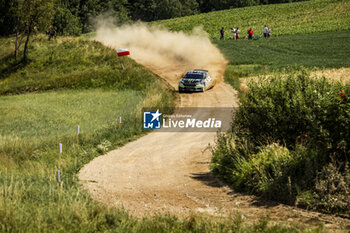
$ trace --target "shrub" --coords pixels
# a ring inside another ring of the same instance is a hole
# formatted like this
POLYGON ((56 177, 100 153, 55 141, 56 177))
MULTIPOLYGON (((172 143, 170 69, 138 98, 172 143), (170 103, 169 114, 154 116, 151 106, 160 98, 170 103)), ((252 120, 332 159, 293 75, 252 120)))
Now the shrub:
POLYGON ((249 82, 249 90, 241 99, 241 105, 238 112, 236 112, 233 124, 233 132, 218 136, 218 143, 213 152, 212 171, 238 191, 243 191, 257 194, 287 203, 294 204, 296 199, 299 205, 332 213, 349 213, 346 209, 349 204, 346 200, 349 194, 349 178, 348 170, 334 165, 329 167, 328 165, 332 160, 337 164, 347 163, 350 152, 347 146, 350 142, 350 103, 347 94, 350 90, 349 85, 328 82, 326 78, 311 78, 306 71, 302 69, 295 74, 275 76, 264 80, 249 82))
POLYGON ((350 193, 350 171, 347 163, 346 167, 345 165, 343 172, 340 171, 340 167, 333 163, 329 163, 328 165, 324 166, 317 176, 315 180, 315 187, 314 192, 310 191, 310 190, 300 193, 297 198, 297 204, 308 208, 325 210, 326 212, 333 213, 339 213, 344 214, 348 216, 350 215, 350 211, 348 207, 350 206, 350 201, 349 197, 350 193))
POLYGON ((350 141, 350 102, 347 94, 350 90, 349 85, 345 86, 339 83, 331 83, 325 78, 318 79, 309 77, 305 70, 301 70, 298 74, 283 76, 275 76, 269 79, 248 84, 250 90, 242 99, 242 106, 236 116, 234 123, 234 127, 237 134, 245 137, 258 146, 266 145, 267 140, 284 143, 289 149, 293 149, 298 144, 307 144, 314 147, 326 149, 324 153, 336 153, 341 161, 345 161, 347 153, 346 146, 350 141))

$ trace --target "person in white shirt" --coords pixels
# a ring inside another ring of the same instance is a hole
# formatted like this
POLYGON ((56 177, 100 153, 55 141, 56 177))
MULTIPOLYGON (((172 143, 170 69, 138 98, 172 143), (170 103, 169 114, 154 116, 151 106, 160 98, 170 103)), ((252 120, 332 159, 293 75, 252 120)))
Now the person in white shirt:
POLYGON ((264 38, 266 39, 268 36, 268 29, 267 25, 265 25, 264 30, 264 38))
POLYGON ((231 29, 231 31, 233 34, 233 39, 236 40, 236 30, 233 26, 231 29))
POLYGON ((239 39, 239 35, 240 31, 238 27, 237 26, 236 33, 236 39, 239 39))

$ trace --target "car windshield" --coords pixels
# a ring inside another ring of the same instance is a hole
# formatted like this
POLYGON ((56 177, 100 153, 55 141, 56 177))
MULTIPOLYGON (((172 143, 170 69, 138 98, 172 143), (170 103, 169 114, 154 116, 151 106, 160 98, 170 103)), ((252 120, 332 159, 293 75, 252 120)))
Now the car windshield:
POLYGON ((184 77, 184 79, 203 79, 204 77, 204 75, 202 74, 186 74, 184 77))

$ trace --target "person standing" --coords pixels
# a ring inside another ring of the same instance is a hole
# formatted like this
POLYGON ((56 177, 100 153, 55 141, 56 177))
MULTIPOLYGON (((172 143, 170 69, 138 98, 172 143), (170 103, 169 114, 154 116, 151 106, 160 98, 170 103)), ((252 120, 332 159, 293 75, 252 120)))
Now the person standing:
POLYGON ((268 30, 269 30, 267 26, 268 25, 265 25, 264 30, 264 38, 266 39, 268 36, 268 30))
POLYGON ((271 28, 268 28, 267 35, 268 38, 272 37, 271 36, 271 31, 272 33, 271 28))
POLYGON ((222 29, 220 31, 220 40, 224 40, 224 37, 225 31, 223 26, 222 29))
POLYGON ((237 27, 236 32, 236 39, 239 39, 239 36, 240 32, 239 27, 237 27))
POLYGON ((253 34, 254 32, 251 27, 248 31, 248 40, 249 40, 253 39, 253 34))
POLYGON ((233 35, 233 39, 236 40, 236 30, 233 26, 231 29, 231 31, 233 35))

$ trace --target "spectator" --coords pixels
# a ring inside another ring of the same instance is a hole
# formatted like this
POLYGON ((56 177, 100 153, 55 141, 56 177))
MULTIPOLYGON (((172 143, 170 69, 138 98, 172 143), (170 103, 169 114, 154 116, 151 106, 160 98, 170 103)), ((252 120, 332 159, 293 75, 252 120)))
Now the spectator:
POLYGON ((224 40, 224 37, 225 31, 223 26, 222 29, 220 31, 220 40, 224 40))
POLYGON ((241 38, 239 37, 240 31, 238 27, 237 26, 236 33, 236 39, 237 39, 241 38))
POLYGON ((253 34, 254 32, 251 27, 248 31, 248 40, 249 40, 253 39, 253 34))
POLYGON ((49 29, 49 37, 48 39, 50 42, 51 38, 55 38, 56 40, 56 31, 53 25, 51 25, 49 29))
POLYGON ((268 30, 269 30, 267 26, 268 25, 265 25, 264 30, 264 38, 266 39, 268 36, 268 30))
POLYGON ((236 40, 236 30, 233 26, 231 29, 231 31, 233 34, 233 39, 236 40))
POLYGON ((267 37, 270 38, 271 36, 271 31, 272 33, 271 28, 268 28, 267 34, 268 33, 267 37))

